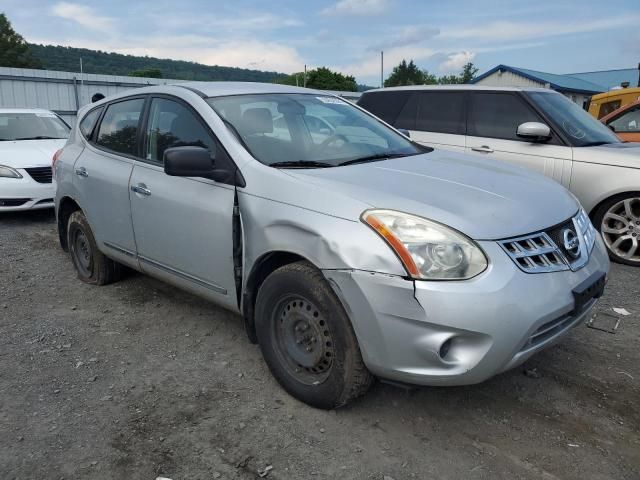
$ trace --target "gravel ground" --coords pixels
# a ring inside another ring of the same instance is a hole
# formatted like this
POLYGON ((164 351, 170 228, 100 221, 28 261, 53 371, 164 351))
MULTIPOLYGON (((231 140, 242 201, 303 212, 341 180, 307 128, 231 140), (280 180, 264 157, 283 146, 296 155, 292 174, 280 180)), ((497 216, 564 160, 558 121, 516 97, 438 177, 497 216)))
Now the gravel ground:
POLYGON ((240 318, 197 298, 137 273, 106 287, 90 287, 77 280, 67 255, 59 248, 52 212, 27 213, 0 216, 0 479, 153 479, 161 475, 176 480, 211 479, 253 479, 264 473, 275 479, 339 478, 344 479, 496 479, 640 479, 640 271, 614 264, 607 292, 597 308, 599 314, 624 306, 632 314, 623 318, 615 335, 580 326, 560 344, 535 356, 525 366, 473 387, 405 389, 378 383, 364 398, 341 410, 329 412, 312 409, 285 394, 270 375, 257 347, 247 341, 240 318))

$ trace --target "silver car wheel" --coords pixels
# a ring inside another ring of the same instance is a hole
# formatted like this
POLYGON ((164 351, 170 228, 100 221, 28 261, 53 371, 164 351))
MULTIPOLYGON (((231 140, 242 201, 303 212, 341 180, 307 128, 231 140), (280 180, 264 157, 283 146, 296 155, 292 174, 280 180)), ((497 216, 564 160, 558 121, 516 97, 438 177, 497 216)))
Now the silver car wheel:
POLYGON ((640 197, 632 197, 621 200, 610 207, 606 212, 603 217, 600 229, 605 243, 612 254, 628 262, 640 264, 640 197))

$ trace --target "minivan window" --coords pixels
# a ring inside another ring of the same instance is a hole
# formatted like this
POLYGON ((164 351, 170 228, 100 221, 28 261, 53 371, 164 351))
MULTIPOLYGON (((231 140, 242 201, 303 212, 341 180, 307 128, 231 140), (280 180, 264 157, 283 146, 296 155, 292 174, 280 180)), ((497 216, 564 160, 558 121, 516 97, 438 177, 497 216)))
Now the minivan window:
POLYGON ((108 106, 100 125, 98 132, 96 143, 101 146, 116 152, 129 155, 137 155, 137 136, 139 119, 144 105, 144 99, 139 98, 115 103, 108 106))
POLYGON ((464 116, 465 92, 455 92, 435 91, 433 92, 421 92, 419 95, 418 112, 415 130, 419 131, 465 135, 465 120, 464 116))
POLYGON ((482 92, 472 92, 470 96, 470 110, 467 122, 467 134, 472 136, 521 141, 526 141, 516 135, 517 129, 520 124, 527 122, 541 122, 539 116, 520 98, 516 94, 506 93, 482 92))
POLYGON ((89 138, 94 128, 95 124, 99 117, 103 109, 102 107, 93 110, 84 116, 79 125, 80 131, 85 138, 89 138))
POLYGON ((608 128, 577 105, 560 94, 551 92, 528 92, 529 98, 551 119, 558 125, 572 145, 576 147, 592 146, 613 143, 620 143, 619 138, 608 128))
POLYGON ((192 111, 178 102, 162 98, 154 98, 151 104, 146 135, 146 159, 162 163, 165 150, 169 148, 183 146, 197 146, 207 149, 215 159, 216 147, 215 141, 192 111))
POLYGON ((254 94, 211 98, 206 100, 240 138, 248 150, 256 159, 265 164, 279 166, 298 166, 303 167, 337 166, 346 162, 368 161, 393 157, 415 155, 426 151, 366 113, 337 97, 314 94, 254 94))

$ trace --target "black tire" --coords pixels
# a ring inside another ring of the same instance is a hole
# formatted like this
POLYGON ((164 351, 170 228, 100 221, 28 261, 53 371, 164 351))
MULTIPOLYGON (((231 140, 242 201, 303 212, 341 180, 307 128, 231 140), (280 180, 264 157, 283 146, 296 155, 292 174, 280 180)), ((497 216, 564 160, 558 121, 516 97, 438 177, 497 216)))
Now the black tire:
POLYGON ((344 309, 319 270, 306 262, 298 262, 281 267, 267 277, 258 291, 255 313, 258 342, 266 362, 274 376, 284 389, 294 397, 316 408, 329 409, 340 407, 366 392, 373 382, 373 377, 364 364, 355 334, 344 309), (306 325, 301 334, 298 330, 306 325))
POLYGON ((122 266, 118 263, 108 258, 98 250, 94 236, 85 216, 82 211, 75 211, 70 215, 67 226, 67 239, 70 255, 79 279, 86 283, 96 285, 105 285, 116 281, 120 279, 122 274, 122 266))
POLYGON ((637 267, 640 266, 640 247, 636 247, 636 251, 631 258, 625 258, 612 249, 612 245, 621 235, 627 239, 620 245, 620 250, 627 249, 629 254, 634 239, 637 245, 640 240, 640 193, 635 193, 627 193, 614 196, 608 199, 599 206, 592 216, 594 226, 601 234, 605 243, 610 259, 614 262, 637 267), (618 221, 608 218, 607 225, 610 227, 618 228, 626 230, 624 235, 614 234, 607 233, 604 229, 605 214, 610 213, 620 213, 623 221, 618 221), (631 212, 625 213, 624 201, 631 200, 631 212))

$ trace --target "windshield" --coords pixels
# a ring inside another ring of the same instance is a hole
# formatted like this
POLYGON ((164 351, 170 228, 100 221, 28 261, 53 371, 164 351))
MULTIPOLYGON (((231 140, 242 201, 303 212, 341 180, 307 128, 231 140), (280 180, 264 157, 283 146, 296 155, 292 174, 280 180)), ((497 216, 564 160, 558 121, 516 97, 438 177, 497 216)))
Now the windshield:
POLYGON ((47 112, 35 112, 33 113, 0 113, 0 141, 17 140, 61 139, 68 138, 70 130, 68 126, 57 116, 53 113, 47 112))
POLYGON ((337 166, 341 164, 420 154, 426 151, 344 100, 335 97, 311 94, 260 94, 210 98, 206 100, 240 138, 244 145, 255 158, 264 164, 283 167, 300 167, 307 168, 337 166))
POLYGON ((620 143, 619 138, 609 129, 577 105, 562 95, 555 93, 532 92, 528 94, 540 109, 541 108, 562 130, 573 146, 579 147, 599 145, 613 143, 620 143))

